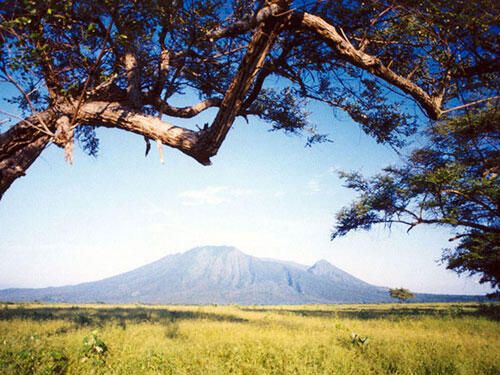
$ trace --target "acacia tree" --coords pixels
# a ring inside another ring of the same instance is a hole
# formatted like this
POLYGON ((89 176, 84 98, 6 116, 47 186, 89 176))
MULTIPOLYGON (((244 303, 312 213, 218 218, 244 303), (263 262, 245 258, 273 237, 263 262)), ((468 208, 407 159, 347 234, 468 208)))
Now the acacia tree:
POLYGON ((445 249, 442 258, 449 268, 460 273, 479 274, 481 283, 489 283, 498 290, 500 285, 500 110, 498 105, 438 122, 427 130, 428 145, 412 152, 403 165, 387 167, 384 172, 371 178, 365 178, 358 173, 341 173, 349 188, 359 192, 359 198, 348 207, 343 208, 337 215, 337 223, 331 239, 357 229, 368 229, 377 224, 391 225, 395 223, 407 226, 409 231, 417 225, 435 225, 447 227, 455 232, 450 241, 458 240, 455 249, 445 249))
POLYGON ((405 302, 406 300, 414 298, 414 294, 407 289, 401 288, 396 288, 394 289, 389 289, 389 293, 392 298, 397 298, 400 302, 401 303, 405 302))
POLYGON ((71 162, 75 138, 94 156, 98 150, 95 127, 117 128, 144 136, 148 151, 152 141, 178 149, 206 166, 217 152, 236 117, 256 116, 269 122, 273 129, 291 132, 309 131, 309 143, 327 139, 316 133, 303 108, 305 101, 316 100, 342 110, 378 141, 397 147, 417 128, 421 115, 412 109, 417 105, 428 119, 436 120, 447 113, 483 104, 498 97, 498 72, 500 68, 497 39, 498 6, 495 1, 391 0, 344 1, 240 0, 144 0, 78 0, 62 2, 57 0, 5 0, 0 6, 0 79, 16 88, 20 94, 8 99, 18 105, 23 115, 5 114, 21 119, 0 133, 0 196, 21 176, 48 145, 54 143, 64 148, 66 158, 71 162), (218 108, 212 123, 190 128, 175 126, 175 118, 190 118, 209 108, 218 108), (171 104, 186 92, 191 100, 197 95, 201 101, 186 107, 177 107, 171 104), (279 89, 266 85, 270 77, 281 79, 279 89))

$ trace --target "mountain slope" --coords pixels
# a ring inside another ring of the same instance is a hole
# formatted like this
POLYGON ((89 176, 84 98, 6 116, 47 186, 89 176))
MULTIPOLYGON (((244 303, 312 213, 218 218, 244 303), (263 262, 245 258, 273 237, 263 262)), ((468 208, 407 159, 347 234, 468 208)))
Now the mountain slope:
MULTIPOLYGON (((169 255, 157 261, 123 274, 98 281, 69 286, 38 289, 8 289, 0 291, 0 300, 60 302, 150 303, 221 304, 233 303, 244 304, 297 304, 320 303, 370 303, 393 302, 388 293, 388 289, 371 285, 322 260, 310 267, 289 262, 258 258, 247 255, 232 247, 207 246, 193 249, 184 253, 169 255)), ((477 300, 472 296, 416 295, 416 301, 461 300, 477 300)))

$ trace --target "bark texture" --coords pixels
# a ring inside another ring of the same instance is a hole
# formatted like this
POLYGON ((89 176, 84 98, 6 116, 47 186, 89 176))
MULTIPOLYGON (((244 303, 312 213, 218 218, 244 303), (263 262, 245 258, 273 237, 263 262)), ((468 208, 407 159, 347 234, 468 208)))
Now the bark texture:
POLYGON ((90 125, 121 129, 145 136, 152 139, 159 140, 164 144, 177 149, 196 158, 193 154, 195 146, 199 137, 199 132, 194 131, 173 125, 161 120, 157 116, 148 115, 133 109, 122 103, 98 102, 91 102, 83 105, 80 111, 79 118, 79 122, 90 125))
POLYGON ((4 133, 0 134, 0 199, 6 191, 17 178, 25 175, 27 170, 49 143, 51 137, 35 127, 38 123, 38 118, 42 118, 45 123, 49 123, 53 116, 48 112, 44 112, 20 122, 8 130, 4 133))

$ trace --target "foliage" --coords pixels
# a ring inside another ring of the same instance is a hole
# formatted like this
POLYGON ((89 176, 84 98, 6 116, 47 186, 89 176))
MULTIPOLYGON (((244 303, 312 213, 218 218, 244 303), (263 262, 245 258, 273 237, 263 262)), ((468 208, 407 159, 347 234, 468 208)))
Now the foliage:
POLYGON ((359 347, 364 348, 368 345, 369 341, 369 336, 363 337, 353 332, 351 335, 352 344, 359 347))
POLYGON ((390 288, 389 293, 392 298, 397 298, 401 302, 405 302, 406 300, 414 298, 414 294, 407 289, 401 288, 394 288, 396 289, 391 289, 390 288))
POLYGON ((97 335, 97 331, 93 331, 90 336, 85 336, 83 339, 83 343, 80 349, 80 356, 82 357, 82 361, 85 362, 90 359, 94 365, 103 365, 105 362, 105 358, 107 354, 108 350, 107 346, 97 335))
POLYGON ((74 137, 90 155, 95 155, 98 149, 95 126, 115 127, 161 141, 184 152, 204 164, 216 153, 235 118, 256 116, 270 123, 273 130, 308 134, 308 143, 328 141, 327 135, 318 133, 303 106, 309 101, 316 101, 344 111, 366 132, 378 141, 397 147, 404 145, 406 137, 414 133, 422 122, 415 106, 420 106, 426 116, 434 120, 460 106, 481 107, 498 96, 498 72, 500 68, 497 35, 498 8, 493 0, 471 2, 435 0, 415 1, 337 1, 273 0, 269 1, 235 0, 180 1, 78 0, 63 2, 56 0, 5 0, 0 6, 0 78, 17 89, 18 94, 6 99, 22 111, 26 118, 4 133, 0 143, 0 195, 26 170, 50 141, 62 146, 70 162, 74 137), (207 124, 201 129, 172 128, 176 133, 170 137, 169 125, 158 121, 164 114, 173 117, 192 117, 208 108, 219 108, 212 124, 207 124), (197 95, 203 102, 179 109, 171 104, 185 95, 191 100, 197 95), (67 130, 57 120, 69 119, 67 130))
POLYGON ((37 373, 58 375, 67 374, 67 372, 69 365, 67 356, 56 350, 50 350, 38 351, 32 348, 25 348, 18 352, 15 359, 14 359, 16 371, 21 374, 33 374, 37 373))
POLYGON ((442 258, 449 268, 461 273, 480 274, 482 283, 489 282, 493 288, 498 288, 500 284, 500 140, 500 112, 496 106, 491 106, 484 110, 453 117, 432 125, 427 131, 428 145, 412 152, 403 165, 385 168, 383 173, 367 179, 357 173, 340 173, 347 182, 347 187, 360 193, 358 199, 337 214, 337 224, 332 235, 332 239, 357 229, 369 229, 375 224, 386 224, 399 223, 408 226, 408 231, 420 224, 438 225, 453 229, 456 233, 450 241, 459 240, 454 250, 446 249, 442 258))

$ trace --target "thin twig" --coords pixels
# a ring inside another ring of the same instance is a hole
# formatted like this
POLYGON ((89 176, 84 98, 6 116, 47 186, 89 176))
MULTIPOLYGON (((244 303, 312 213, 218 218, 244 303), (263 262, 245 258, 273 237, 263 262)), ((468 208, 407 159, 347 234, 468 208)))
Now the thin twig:
MULTIPOLYGON (((39 131, 51 137, 55 136, 54 135, 51 131, 48 132, 36 125, 24 118, 8 112, 1 110, 0 109, 0 113, 20 120, 25 122, 26 123, 30 126, 39 131)), ((2 121, 2 123, 4 122, 6 121, 2 121)))
POLYGON ((54 136, 54 135, 50 130, 43 120, 39 115, 38 112, 31 101, 28 95, 22 88, 12 77, 7 71, 6 69, 3 69, 4 74, 5 74, 9 81, 10 82, 18 89, 27 101, 33 113, 33 115, 35 115, 42 126, 44 131, 44 133, 54 136))
POLYGON ((383 11, 376 16, 377 17, 372 18, 370 24, 366 30, 362 40, 361 41, 359 45, 359 51, 363 51, 369 42, 367 38, 367 34, 369 29, 376 23, 377 23, 380 18, 384 16, 384 14, 396 7, 392 5, 391 5, 383 11))
POLYGON ((107 80, 103 82, 93 89, 87 92, 87 95, 91 95, 90 96, 96 93, 100 90, 109 86, 114 83, 114 82, 118 76, 118 75, 119 74, 115 73, 113 74, 107 78, 107 80))
POLYGON ((493 97, 487 98, 479 100, 469 103, 442 111, 442 114, 458 110, 462 109, 479 104, 485 102, 493 100, 500 99, 500 96, 495 96, 493 97))
POLYGON ((341 33, 346 42, 352 47, 354 48, 352 44, 344 32, 342 28, 340 28, 341 33))
POLYGON ((113 22, 111 19, 106 31, 106 33, 101 51, 97 59, 91 69, 79 98, 76 108, 69 126, 69 128, 72 128, 74 123, 75 122, 82 104, 84 96, 85 96, 89 82, 92 76, 100 62, 105 53, 106 49, 106 45, 108 40, 113 22))

